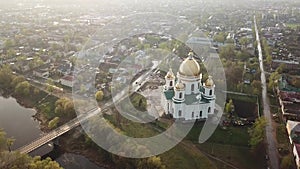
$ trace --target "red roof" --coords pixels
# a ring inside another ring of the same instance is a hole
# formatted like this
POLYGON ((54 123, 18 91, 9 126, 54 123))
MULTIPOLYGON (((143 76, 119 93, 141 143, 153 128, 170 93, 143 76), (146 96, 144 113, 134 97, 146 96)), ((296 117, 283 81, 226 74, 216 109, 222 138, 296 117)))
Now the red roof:
POLYGON ((280 94, 281 99, 285 101, 293 101, 295 99, 300 100, 300 93, 298 92, 288 92, 280 91, 279 96, 280 94))
POLYGON ((68 76, 64 76, 62 79, 69 81, 73 81, 74 80, 74 76, 66 75, 68 76))
POLYGON ((294 144, 297 151, 298 156, 300 156, 300 144, 294 144))

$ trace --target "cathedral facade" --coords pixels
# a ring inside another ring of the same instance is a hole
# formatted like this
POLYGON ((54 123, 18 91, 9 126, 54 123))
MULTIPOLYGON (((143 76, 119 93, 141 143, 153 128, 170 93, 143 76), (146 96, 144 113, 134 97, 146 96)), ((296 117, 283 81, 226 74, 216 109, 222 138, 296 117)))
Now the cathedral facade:
POLYGON ((176 75, 176 78, 171 68, 167 73, 165 77, 166 84, 163 87, 161 94, 161 103, 166 115, 170 115, 174 118, 182 119, 186 120, 207 119, 209 115, 214 113, 215 105, 215 86, 211 76, 209 76, 205 83, 201 84, 202 78, 202 74, 200 71, 200 67, 197 61, 193 58, 193 54, 189 53, 188 57, 182 62, 176 75))

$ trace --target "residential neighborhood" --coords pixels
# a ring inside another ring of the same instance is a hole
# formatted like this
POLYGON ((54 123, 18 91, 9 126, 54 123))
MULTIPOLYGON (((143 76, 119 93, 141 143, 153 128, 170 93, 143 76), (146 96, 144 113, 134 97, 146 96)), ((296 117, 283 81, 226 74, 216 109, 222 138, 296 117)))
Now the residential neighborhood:
POLYGON ((178 0, 174 1, 142 0, 81 1, 61 0, 36 0, 30 1, 14 0, 0 3, 0 160, 0 168, 31 168, 35 166, 40 168, 67 169, 85 168, 106 169, 140 169, 151 168, 162 169, 173 168, 183 169, 187 168, 226 169, 295 169, 300 168, 300 42, 300 3, 296 0, 222 0, 213 1, 205 0, 178 0))

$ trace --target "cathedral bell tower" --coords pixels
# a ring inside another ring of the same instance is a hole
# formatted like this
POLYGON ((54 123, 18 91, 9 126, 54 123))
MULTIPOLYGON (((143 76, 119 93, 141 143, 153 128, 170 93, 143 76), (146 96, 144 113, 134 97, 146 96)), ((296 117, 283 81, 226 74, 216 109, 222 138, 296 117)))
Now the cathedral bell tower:
POLYGON ((175 93, 173 99, 173 101, 178 102, 184 102, 185 100, 185 86, 180 80, 175 86, 175 93))
POLYGON ((204 88, 203 96, 207 99, 215 99, 215 87, 214 83, 212 79, 212 75, 211 77, 210 75, 206 81, 203 86, 204 88))
POLYGON ((165 77, 166 83, 164 87, 165 87, 165 90, 169 90, 174 88, 175 82, 175 76, 171 68, 170 68, 165 77))

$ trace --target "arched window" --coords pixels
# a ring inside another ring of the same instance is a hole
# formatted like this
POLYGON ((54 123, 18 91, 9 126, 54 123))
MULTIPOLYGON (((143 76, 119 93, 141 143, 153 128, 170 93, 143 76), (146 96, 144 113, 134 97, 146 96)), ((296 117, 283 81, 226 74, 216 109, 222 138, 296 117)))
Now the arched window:
POLYGON ((209 95, 212 95, 212 90, 210 90, 209 95))
POLYGON ((200 117, 202 117, 202 111, 200 111, 200 117))
POLYGON ((208 108, 208 113, 211 113, 211 107, 208 108))
POLYGON ((194 91, 194 84, 192 84, 191 87, 191 91, 194 91))
POLYGON ((179 93, 179 97, 181 100, 182 96, 182 92, 179 93))
POLYGON ((170 86, 173 86, 173 81, 170 81, 170 86))
POLYGON ((192 116, 193 119, 194 117, 194 113, 193 111, 191 116, 192 116))
POLYGON ((180 109, 178 112, 178 116, 181 117, 182 115, 182 111, 180 109))

